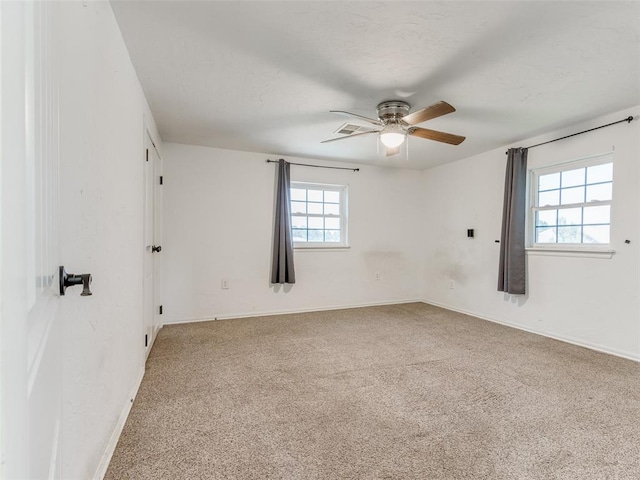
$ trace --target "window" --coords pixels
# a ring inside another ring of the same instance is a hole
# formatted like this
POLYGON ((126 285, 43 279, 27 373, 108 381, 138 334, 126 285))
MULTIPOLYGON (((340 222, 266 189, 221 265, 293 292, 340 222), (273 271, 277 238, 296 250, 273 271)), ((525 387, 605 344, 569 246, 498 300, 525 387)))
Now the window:
POLYGON ((299 247, 347 247, 347 228, 346 217, 347 190, 346 186, 314 184, 291 182, 291 215, 294 246, 299 247))
POLYGON ((585 160, 567 163, 532 171, 530 234, 531 242, 534 247, 601 245, 608 245, 610 241, 610 223, 613 183, 613 163, 611 154, 585 160))

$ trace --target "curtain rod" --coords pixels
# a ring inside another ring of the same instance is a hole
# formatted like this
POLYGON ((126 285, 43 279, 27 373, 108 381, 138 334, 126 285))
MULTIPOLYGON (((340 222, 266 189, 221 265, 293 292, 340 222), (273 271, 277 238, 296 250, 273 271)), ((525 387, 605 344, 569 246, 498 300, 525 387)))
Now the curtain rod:
MULTIPOLYGON (((349 170, 355 172, 357 172, 361 169, 357 168, 339 167, 327 166, 308 164, 286 162, 292 165, 303 166, 318 168, 336 169, 345 170, 349 170)), ((279 161, 277 160, 272 160, 268 159, 267 158, 266 163, 279 163, 279 161)))
MULTIPOLYGON (((562 137, 537 144, 525 148, 528 149, 554 142, 575 136, 590 132, 599 129, 614 125, 620 123, 625 122, 630 123, 635 118, 632 116, 627 117, 627 118, 614 122, 604 125, 596 127, 576 133, 562 137)), ((509 154, 506 151, 505 154, 509 154)))

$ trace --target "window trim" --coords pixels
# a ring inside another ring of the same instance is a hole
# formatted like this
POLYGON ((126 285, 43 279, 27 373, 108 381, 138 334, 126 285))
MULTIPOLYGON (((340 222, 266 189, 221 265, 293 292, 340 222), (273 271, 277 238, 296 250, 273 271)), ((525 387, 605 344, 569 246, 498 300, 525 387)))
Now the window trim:
POLYGON ((541 256, 570 256, 592 258, 596 258, 611 259, 616 252, 614 249, 601 249, 567 248, 533 248, 527 247, 525 250, 528 255, 541 256))
MULTIPOLYGON (((536 211, 550 210, 562 208, 566 208, 605 205, 609 205, 612 213, 614 196, 612 192, 612 199, 607 201, 598 201, 543 207, 537 207, 538 183, 538 177, 545 175, 573 169, 610 163, 614 164, 614 176, 615 174, 615 165, 613 151, 561 162, 551 165, 530 169, 527 179, 527 206, 526 237, 526 253, 531 254, 562 256, 576 256, 606 258, 611 258, 616 251, 612 249, 611 234, 611 216, 609 221, 610 232, 609 243, 605 244, 577 243, 535 243, 535 215, 536 211)), ((612 177, 612 189, 615 182, 612 177)))
MULTIPOLYGON (((334 251, 345 250, 350 248, 348 241, 348 185, 329 184, 294 181, 290 181, 290 188, 299 188, 309 190, 313 190, 336 191, 340 193, 340 213, 338 216, 334 215, 306 214, 306 216, 335 218, 339 216, 340 220, 341 242, 299 242, 293 241, 293 245, 294 249, 306 250, 327 251, 333 250, 334 251)), ((295 215, 291 212, 291 216, 295 215)))

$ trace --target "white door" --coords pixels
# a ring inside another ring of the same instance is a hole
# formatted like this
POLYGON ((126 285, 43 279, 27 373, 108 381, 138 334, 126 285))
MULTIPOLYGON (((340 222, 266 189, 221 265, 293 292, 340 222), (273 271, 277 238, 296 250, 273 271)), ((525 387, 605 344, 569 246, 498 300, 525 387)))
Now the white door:
POLYGON ((57 227, 58 197, 58 44, 55 37, 57 8, 54 2, 0 2, 0 66, 2 71, 0 93, 1 116, 0 125, 0 270, 0 288, 1 406, 0 448, 1 456, 0 477, 7 479, 48 479, 62 478, 60 457, 61 419, 61 331, 56 311, 59 300, 58 285, 58 237, 57 227))
MULTIPOLYGON (((163 182, 162 171, 162 160, 155 145, 154 144, 150 156, 154 166, 154 199, 153 208, 154 230, 154 240, 157 246, 163 246, 162 235, 162 212, 163 190, 162 186, 163 182)), ((162 264, 163 254, 157 254, 153 256, 153 291, 154 305, 153 330, 153 341, 163 324, 162 319, 162 283, 162 264)))
POLYGON ((161 164, 158 152, 150 136, 147 131, 145 143, 144 162, 145 181, 144 216, 145 220, 144 231, 144 283, 143 287, 144 295, 144 339, 147 357, 156 335, 161 325, 160 284, 160 264, 162 256, 160 212, 161 198, 161 188, 160 180, 161 164))

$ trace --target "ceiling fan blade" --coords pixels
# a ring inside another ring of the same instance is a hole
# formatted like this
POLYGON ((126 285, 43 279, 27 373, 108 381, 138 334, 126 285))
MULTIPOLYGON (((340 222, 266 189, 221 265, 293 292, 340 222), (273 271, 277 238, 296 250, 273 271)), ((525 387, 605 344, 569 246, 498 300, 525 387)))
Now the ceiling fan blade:
POLYGON ((396 146, 398 147, 386 147, 386 155, 387 157, 399 154, 400 152, 400 146, 396 146))
POLYGON ((320 143, 327 143, 336 141, 355 137, 375 133, 379 133, 379 131, 377 130, 371 130, 373 131, 368 131, 360 133, 357 133, 353 134, 326 140, 325 140, 320 143))
POLYGON ((416 127, 412 127, 407 131, 410 135, 445 143, 454 145, 458 145, 464 141, 466 137, 461 136, 443 132, 416 127))
POLYGON ((402 117, 402 121, 409 125, 415 125, 431 119, 451 113, 457 110, 445 101, 441 101, 432 105, 402 117))
POLYGON ((384 124, 378 120, 377 120, 360 115, 344 111, 333 111, 333 110, 329 112, 331 113, 335 113, 341 115, 355 117, 366 121, 370 123, 378 126, 382 126, 384 124))

